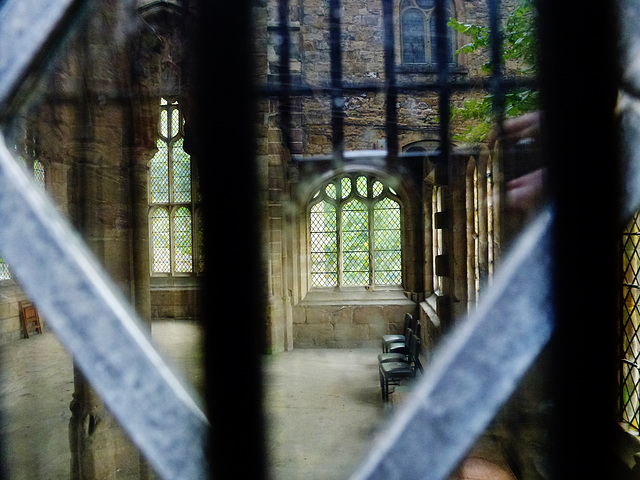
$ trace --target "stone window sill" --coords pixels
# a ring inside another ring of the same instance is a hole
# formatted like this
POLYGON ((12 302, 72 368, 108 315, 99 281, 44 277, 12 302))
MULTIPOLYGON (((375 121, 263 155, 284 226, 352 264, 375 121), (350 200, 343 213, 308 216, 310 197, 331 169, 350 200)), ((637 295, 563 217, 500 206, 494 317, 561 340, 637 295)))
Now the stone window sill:
POLYGON ((364 305, 368 304, 383 305, 393 305, 413 303, 405 294, 404 290, 400 287, 380 287, 373 289, 367 289, 364 287, 350 287, 346 288, 320 288, 312 289, 299 304, 300 306, 321 305, 364 305))

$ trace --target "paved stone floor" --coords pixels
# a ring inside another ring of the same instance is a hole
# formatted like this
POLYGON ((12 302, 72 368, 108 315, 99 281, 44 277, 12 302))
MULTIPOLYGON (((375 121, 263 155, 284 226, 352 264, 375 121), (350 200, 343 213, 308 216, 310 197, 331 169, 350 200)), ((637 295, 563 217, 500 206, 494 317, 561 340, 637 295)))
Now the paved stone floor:
MULTIPOLYGON (((378 385, 375 349, 298 350, 264 358, 266 389, 264 401, 267 420, 267 446, 272 480, 317 480, 346 479, 361 459, 384 416, 378 385)), ((2 407, 2 464, 9 473, 6 478, 13 480, 67 480, 69 476, 68 423, 70 415, 69 406, 73 389, 73 368, 71 360, 52 333, 46 332, 0 346, 0 403, 2 407)), ((182 322, 155 322, 152 330, 154 338, 198 389, 204 384, 204 373, 201 362, 200 331, 196 323, 182 322)))

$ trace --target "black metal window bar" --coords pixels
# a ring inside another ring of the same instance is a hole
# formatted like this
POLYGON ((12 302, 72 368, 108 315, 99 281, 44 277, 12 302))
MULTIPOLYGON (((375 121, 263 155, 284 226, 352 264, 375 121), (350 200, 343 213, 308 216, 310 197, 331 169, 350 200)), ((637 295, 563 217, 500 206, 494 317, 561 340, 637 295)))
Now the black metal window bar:
MULTIPOLYGON (((588 478, 611 471, 609 414, 611 371, 611 326, 601 321, 615 311, 615 249, 619 219, 637 207, 628 188, 623 209, 616 204, 619 183, 611 112, 615 101, 614 20, 610 5, 591 9, 576 1, 556 2, 540 1, 543 54, 541 86, 545 96, 546 144, 551 170, 554 207, 546 210, 525 230, 475 313, 463 322, 437 356, 408 404, 353 478, 445 478, 516 387, 518 380, 548 342, 554 329, 554 359, 558 374, 553 386, 559 406, 553 434, 558 438, 554 455, 557 478, 588 478), (574 294, 575 278, 597 277, 605 284, 601 299, 591 297, 589 307, 576 311, 574 294), (583 38, 583 48, 567 56, 557 47, 567 38, 583 38), (574 234, 589 223, 597 226, 575 243, 574 234), (596 170, 600 175, 597 192, 589 181, 596 170), (600 69, 589 69, 592 58, 600 59, 600 69), (602 158, 612 159, 610 168, 602 168, 602 158), (576 438, 589 438, 589 442, 571 442, 576 438)), ((251 354, 239 359, 232 376, 209 368, 209 379, 217 384, 234 383, 236 395, 211 395, 211 428, 184 388, 166 369, 118 295, 44 197, 30 186, 24 174, 16 167, 10 151, 3 143, 0 149, 0 245, 19 278, 38 278, 38 282, 24 282, 28 294, 37 299, 56 331, 112 411, 163 478, 261 478, 265 476, 260 407, 260 379, 258 362, 251 354), (93 320, 90 330, 83 320, 90 314, 93 320), (250 426, 238 429, 238 418, 250 426)), ((199 54, 216 52, 218 62, 236 66, 222 98, 203 94, 203 111, 226 111, 224 124, 202 122, 221 142, 237 142, 236 158, 249 168, 244 188, 255 188, 253 152, 245 138, 252 126, 250 58, 251 2, 203 2, 199 54), (234 49, 219 49, 230 36, 239 39, 234 49)), ((65 0, 4 1, 0 13, 0 117, 5 125, 24 93, 60 37, 90 3, 65 0)), ((436 2, 439 69, 436 83, 413 86, 399 85, 395 76, 392 1, 383 0, 385 51, 387 149, 384 159, 391 164, 399 157, 396 102, 398 92, 436 90, 440 99, 440 143, 436 161, 446 164, 450 155, 448 107, 452 90, 466 86, 450 84, 446 59, 444 2, 436 2)), ((341 162, 350 155, 343 148, 342 96, 353 87, 343 82, 340 53, 340 1, 330 0, 331 82, 323 91, 332 99, 333 161, 341 162)), ((287 104, 293 96, 311 93, 292 83, 289 62, 288 3, 279 2, 283 69, 277 86, 263 86, 261 94, 281 98, 283 141, 291 142, 287 104)), ((496 117, 501 118, 502 96, 509 83, 501 75, 498 0, 489 0, 494 72, 487 82, 496 99, 496 117)), ((261 292, 258 254, 244 259, 253 268, 228 268, 229 280, 261 292)), ((217 214, 217 223, 235 220, 237 213, 256 220, 254 201, 247 200, 217 214)), ((240 233, 241 251, 256 253, 257 223, 249 221, 240 233)), ((215 83, 213 68, 200 72, 202 93, 215 83)), ((239 240, 220 235, 212 246, 218 252, 239 240)), ((246 317, 260 318, 262 298, 247 306, 246 317)), ((211 290, 211 302, 233 302, 234 296, 211 290)), ((227 165, 217 175, 237 173, 236 166, 227 165)), ((223 345, 215 344, 215 356, 228 354, 223 345)), ((629 158, 629 177, 638 170, 629 158)), ((231 265, 222 258, 216 268, 231 265)), ((631 111, 629 125, 637 125, 631 111)), ((249 332, 258 327, 249 321, 249 332)))

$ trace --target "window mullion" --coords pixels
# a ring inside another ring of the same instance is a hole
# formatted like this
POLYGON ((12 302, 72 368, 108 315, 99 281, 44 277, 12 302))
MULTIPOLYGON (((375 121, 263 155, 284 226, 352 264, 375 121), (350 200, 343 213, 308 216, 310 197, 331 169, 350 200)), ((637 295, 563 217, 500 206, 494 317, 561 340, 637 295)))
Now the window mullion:
MULTIPOLYGON (((369 285, 374 287, 375 283, 375 246, 374 223, 374 209, 375 201, 367 201, 368 219, 368 234, 369 240, 368 244, 369 246, 368 250, 369 260, 369 285)), ((372 196, 371 185, 370 183, 369 188, 368 196, 372 196)))
POLYGON ((175 275, 175 233, 174 216, 176 208, 174 204, 173 179, 173 144, 171 138, 172 133, 171 129, 172 125, 171 118, 171 108, 167 108, 167 115, 168 120, 167 129, 168 134, 167 147, 167 158, 168 166, 167 170, 168 182, 168 189, 169 201, 168 205, 169 219, 169 236, 170 266, 169 270, 171 275, 175 275))
POLYGON ((345 202, 339 202, 336 206, 336 224, 337 237, 336 241, 337 249, 337 285, 340 289, 343 284, 343 273, 344 269, 343 260, 343 225, 342 218, 343 212, 342 208, 345 202))

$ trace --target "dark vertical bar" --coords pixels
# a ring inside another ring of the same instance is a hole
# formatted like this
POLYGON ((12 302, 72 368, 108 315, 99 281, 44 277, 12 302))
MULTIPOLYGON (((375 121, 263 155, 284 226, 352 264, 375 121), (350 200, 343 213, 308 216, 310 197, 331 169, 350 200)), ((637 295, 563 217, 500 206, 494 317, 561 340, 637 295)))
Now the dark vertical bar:
POLYGON ((344 100, 342 88, 342 77, 343 73, 342 62, 341 37, 341 4, 340 0, 330 0, 329 5, 330 66, 331 86, 331 114, 332 138, 334 162, 342 162, 344 151, 344 100))
POLYGON ((439 113, 440 141, 440 157, 439 161, 443 166, 449 164, 450 150, 450 108, 449 63, 449 49, 447 26, 447 15, 446 0, 436 0, 434 9, 435 17, 436 43, 436 56, 438 75, 439 113))
POLYGON ((500 27, 500 0, 488 0, 490 36, 491 69, 490 86, 490 90, 493 97, 492 107, 495 121, 500 129, 504 115, 504 107, 505 95, 502 87, 503 71, 503 59, 502 54, 503 38, 502 31, 500 27))
POLYGON ((261 254, 258 199, 259 183, 255 152, 256 142, 255 133, 257 114, 253 78, 258 74, 266 78, 265 66, 267 62, 254 62, 254 35, 266 31, 265 6, 249 0, 236 0, 224 2, 201 1, 199 5, 196 84, 193 105, 196 110, 197 158, 200 166, 204 213, 207 274, 203 295, 202 316, 206 334, 205 355, 208 413, 211 424, 209 452, 210 476, 216 479, 266 479, 262 406, 262 383, 259 354, 264 336, 263 327, 265 311, 265 285, 261 254), (214 161, 223 150, 233 155, 226 161, 214 161), (263 24, 261 30, 253 27, 253 11, 263 24), (224 90, 219 87, 221 80, 225 85, 224 90))
POLYGON ((384 52, 384 62, 386 86, 386 112, 385 125, 387 145, 387 160, 389 164, 394 163, 398 156, 399 149, 397 104, 398 96, 396 81, 395 56, 395 45, 393 11, 393 0, 382 0, 383 16, 384 52))
POLYGON ((615 331, 620 279, 617 259, 620 210, 619 200, 620 178, 616 131, 613 121, 618 86, 615 3, 541 0, 539 4, 542 97, 544 113, 543 144, 548 161, 551 187, 557 210, 554 230, 555 254, 554 290, 555 296, 556 328, 552 344, 552 357, 556 411, 551 437, 554 441, 552 478, 616 478, 614 445, 616 368, 615 361, 615 331), (587 298, 576 290, 576 279, 592 279, 597 293, 587 298), (568 56, 563 46, 575 35, 581 35, 581 47, 568 56), (593 58, 598 58, 598 68, 593 70, 589 65, 593 58), (582 308, 576 305, 576 292, 582 308))
POLYGON ((282 142, 286 149, 291 153, 291 126, 292 114, 291 110, 292 106, 291 101, 291 73, 290 68, 291 44, 289 20, 289 0, 278 0, 278 16, 279 20, 278 29, 279 63, 279 87, 278 91, 280 122, 280 127, 282 135, 282 142))

